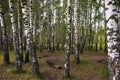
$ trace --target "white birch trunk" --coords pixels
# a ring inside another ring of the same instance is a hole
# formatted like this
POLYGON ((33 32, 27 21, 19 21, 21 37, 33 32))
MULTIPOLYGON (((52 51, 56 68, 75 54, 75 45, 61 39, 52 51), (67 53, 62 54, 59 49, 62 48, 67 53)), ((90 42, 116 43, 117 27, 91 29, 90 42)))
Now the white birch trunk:
MULTIPOLYGON (((27 0, 21 0, 22 12, 23 16, 22 14, 23 20, 24 31, 25 39, 25 43, 27 43, 27 39, 26 41, 27 37, 26 39, 28 33, 29 25, 29 10, 27 2, 27 0)), ((23 45, 26 46, 26 51, 25 58, 25 62, 29 62, 29 52, 28 45, 26 44, 23 45)))
POLYGON ((22 64, 19 50, 19 40, 17 27, 15 22, 15 18, 14 14, 15 16, 14 11, 14 7, 13 3, 14 1, 13 0, 9 0, 9 4, 10 16, 12 26, 13 38, 14 47, 16 58, 16 68, 17 70, 21 70, 22 68, 22 64))
POLYGON ((78 43, 79 45, 78 40, 78 34, 79 24, 78 20, 79 22, 79 19, 78 14, 79 16, 78 11, 78 0, 75 0, 75 11, 74 9, 75 20, 74 18, 75 26, 74 37, 75 35, 74 39, 75 37, 75 62, 78 63, 79 63, 79 56, 78 43))
POLYGON ((120 47, 120 41, 119 43, 120 38, 118 36, 118 19, 117 12, 116 1, 118 0, 105 0, 105 4, 106 12, 105 10, 106 14, 106 25, 107 29, 106 27, 107 31, 106 29, 107 39, 108 53, 108 58, 109 60, 108 59, 109 71, 109 80, 120 80, 120 50, 119 45, 120 47))
POLYGON ((72 0, 67 0, 67 28, 66 41, 66 50, 65 61, 65 65, 64 63, 65 70, 64 74, 65 78, 71 77, 70 76, 70 61, 71 47, 71 34, 72 20, 72 11, 71 13, 72 7, 71 8, 72 4, 72 0))
POLYGON ((29 0, 29 13, 30 21, 30 25, 28 29, 27 37, 26 41, 27 39, 27 42, 29 53, 31 57, 32 68, 32 72, 38 74, 39 74, 39 66, 37 58, 36 52, 34 48, 33 41, 33 25, 32 20, 33 22, 32 15, 32 0, 29 0))

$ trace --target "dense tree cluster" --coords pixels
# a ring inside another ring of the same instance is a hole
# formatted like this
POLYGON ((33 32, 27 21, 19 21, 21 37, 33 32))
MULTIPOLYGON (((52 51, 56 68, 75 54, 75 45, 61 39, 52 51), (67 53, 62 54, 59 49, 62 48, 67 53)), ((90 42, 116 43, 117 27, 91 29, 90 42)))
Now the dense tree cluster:
POLYGON ((9 52, 9 50, 12 50, 14 45, 14 49, 16 60, 15 62, 17 71, 18 70, 22 70, 22 63, 23 61, 27 63, 27 62, 31 61, 32 68, 32 72, 35 73, 39 74, 39 66, 37 58, 36 50, 39 49, 41 53, 44 50, 48 50, 49 52, 53 52, 62 50, 66 50, 65 59, 65 65, 64 63, 65 70, 64 75, 66 78, 70 76, 70 57, 71 53, 75 53, 75 63, 79 63, 80 61, 80 52, 81 54, 85 51, 101 51, 108 52, 109 62, 109 68, 110 80, 119 80, 120 70, 119 62, 120 60, 119 40, 120 22, 120 1, 116 0, 0 0, 0 50, 2 50, 4 54, 4 63, 10 63, 9 52), (24 56, 23 51, 25 51, 25 55, 24 56), (113 66, 115 66, 114 70, 113 66), (30 55, 30 60, 29 58, 30 55))

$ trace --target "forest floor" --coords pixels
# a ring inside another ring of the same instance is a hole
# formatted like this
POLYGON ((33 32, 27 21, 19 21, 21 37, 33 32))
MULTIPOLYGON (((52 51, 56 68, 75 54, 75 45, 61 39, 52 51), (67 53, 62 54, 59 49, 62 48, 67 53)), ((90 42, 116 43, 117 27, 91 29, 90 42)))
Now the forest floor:
POLYGON ((30 63, 23 63, 23 70, 21 71, 16 71, 15 68, 15 62, 14 64, 15 59, 13 51, 11 52, 10 53, 10 58, 11 63, 9 64, 4 64, 2 59, 3 57, 1 53, 0 56, 0 80, 108 80, 107 63, 107 54, 100 52, 94 53, 96 52, 87 52, 83 54, 80 55, 80 64, 75 64, 74 61, 74 54, 71 54, 70 61, 70 69, 71 77, 68 79, 66 79, 63 77, 64 73, 64 60, 65 52, 63 51, 52 53, 46 52, 48 51, 41 52, 41 53, 37 51, 38 58, 40 70, 40 75, 39 75, 32 74, 31 70, 31 66, 30 63))

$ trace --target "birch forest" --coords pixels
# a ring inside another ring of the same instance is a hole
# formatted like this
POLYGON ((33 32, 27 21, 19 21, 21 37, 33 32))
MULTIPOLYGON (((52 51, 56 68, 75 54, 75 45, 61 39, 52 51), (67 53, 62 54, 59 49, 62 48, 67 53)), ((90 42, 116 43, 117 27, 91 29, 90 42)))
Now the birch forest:
POLYGON ((120 0, 0 0, 0 80, 120 80, 120 0))

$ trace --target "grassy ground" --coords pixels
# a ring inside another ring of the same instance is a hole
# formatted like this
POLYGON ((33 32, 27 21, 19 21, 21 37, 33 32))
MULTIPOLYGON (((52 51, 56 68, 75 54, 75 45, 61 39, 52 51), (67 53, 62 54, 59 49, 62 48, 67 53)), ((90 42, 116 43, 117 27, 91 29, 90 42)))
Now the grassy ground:
POLYGON ((14 59, 14 54, 15 53, 11 52, 10 53, 11 64, 3 64, 2 58, 3 58, 1 53, 0 56, 0 80, 108 80, 107 63, 101 62, 99 61, 103 60, 107 61, 107 55, 103 53, 92 53, 94 52, 89 53, 85 52, 87 53, 81 55, 80 58, 81 59, 80 64, 75 64, 74 61, 74 56, 72 53, 71 58, 71 62, 70 66, 71 70, 70 69, 71 77, 69 79, 65 79, 63 76, 64 72, 64 66, 63 68, 64 63, 64 58, 65 52, 62 51, 53 53, 49 53, 46 51, 45 51, 41 53, 39 51, 37 52, 38 58, 38 59, 40 67, 40 75, 38 75, 32 74, 31 70, 30 63, 25 64, 24 62, 23 65, 23 70, 21 71, 17 71, 16 72, 14 63, 15 57, 14 59), (55 64, 53 65, 56 66, 61 66, 62 68, 63 69, 57 69, 48 65, 46 62, 46 61, 50 61, 55 64))

